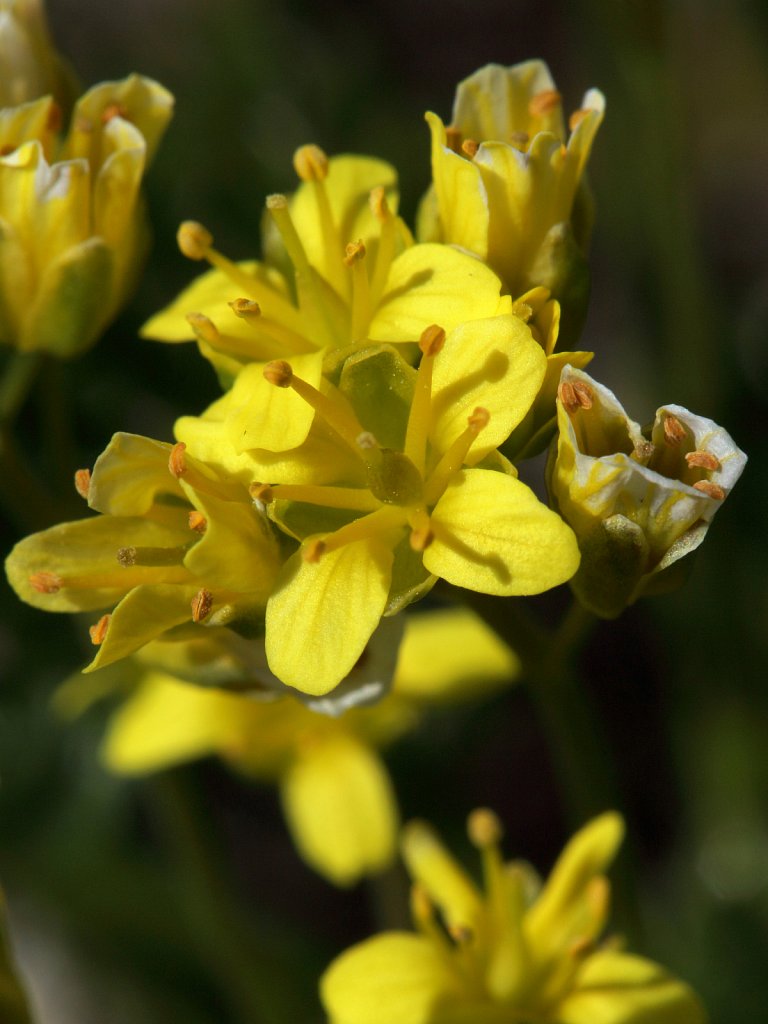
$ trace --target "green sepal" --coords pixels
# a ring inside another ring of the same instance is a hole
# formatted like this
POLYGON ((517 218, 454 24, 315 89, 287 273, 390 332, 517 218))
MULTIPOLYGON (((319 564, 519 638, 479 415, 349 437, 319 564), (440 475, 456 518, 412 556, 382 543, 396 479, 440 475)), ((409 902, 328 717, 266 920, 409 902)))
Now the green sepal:
POLYGON ((339 387, 351 404, 362 425, 373 433, 380 447, 403 451, 407 425, 413 395, 416 372, 392 346, 384 344, 370 347, 356 353, 346 360, 341 373, 339 387))
POLYGON ((428 572, 423 563, 421 552, 413 551, 407 534, 393 549, 394 559, 392 567, 392 577, 384 615, 391 616, 426 595, 437 582, 437 577, 428 572))
POLYGON ((579 601, 588 609, 601 618, 614 619, 635 599, 640 581, 647 570, 649 554, 648 542, 642 529, 623 515, 615 514, 600 522, 588 533, 579 539, 581 558, 580 568, 569 583, 579 601))
POLYGON ((526 288, 542 285, 549 289, 552 297, 561 304, 561 317, 558 346, 562 350, 571 349, 577 344, 582 332, 588 308, 591 284, 589 265, 582 250, 576 242, 571 225, 564 223, 553 225, 547 233, 533 260, 527 275, 526 288))

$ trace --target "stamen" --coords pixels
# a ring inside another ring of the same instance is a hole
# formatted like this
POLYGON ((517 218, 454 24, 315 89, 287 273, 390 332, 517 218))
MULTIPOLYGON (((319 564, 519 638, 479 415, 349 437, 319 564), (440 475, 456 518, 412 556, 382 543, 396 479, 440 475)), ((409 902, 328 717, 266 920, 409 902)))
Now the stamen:
POLYGON ((446 146, 458 154, 461 149, 462 135, 461 130, 455 126, 450 125, 446 127, 446 146))
POLYGON ((169 470, 172 475, 177 478, 181 477, 186 471, 186 459, 184 453, 186 449, 186 444, 182 442, 178 442, 172 446, 169 457, 169 470))
POLYGON ((371 211, 376 219, 383 224, 389 217, 390 213, 386 198, 386 189, 382 186, 377 186, 371 190, 369 197, 369 204, 371 211))
POLYGON ((492 810, 485 808, 478 808, 469 815, 467 826, 468 837, 474 846, 481 849, 498 844, 501 840, 503 835, 503 828, 497 815, 492 810))
POLYGON ((710 481, 703 480, 695 482, 692 486, 696 489, 707 495, 707 496, 716 500, 723 500, 726 496, 726 491, 718 485, 710 481))
POLYGON ((577 127, 591 112, 591 110, 587 108, 576 109, 570 116, 568 123, 569 130, 573 133, 577 127))
POLYGON ((477 436, 487 425, 491 417, 487 410, 478 406, 468 418, 468 427, 453 443, 443 455, 427 481, 424 490, 425 503, 429 506, 433 505, 446 489, 454 475, 459 472, 464 464, 469 451, 477 436))
POLYGON ((397 223, 397 219, 390 209, 386 199, 386 190, 382 185, 371 190, 369 200, 372 212, 381 225, 379 238, 374 267, 370 276, 370 298, 371 308, 376 309, 385 290, 391 265, 395 255, 397 223))
POLYGON ((186 443, 178 442, 171 447, 168 464, 170 473, 177 479, 184 477, 184 481, 196 491, 217 498, 230 501, 241 501, 243 497, 243 491, 241 485, 233 481, 218 480, 208 476, 185 455, 186 443))
POLYGON ((37 592, 45 594, 53 594, 58 592, 63 585, 63 580, 59 575, 51 572, 42 571, 29 576, 29 583, 37 592))
POLYGON ((648 441, 637 441, 634 446, 633 451, 629 457, 645 465, 655 452, 655 445, 648 441))
POLYGON ((207 528, 207 519, 205 515, 197 510, 189 511, 188 520, 188 524, 190 529, 199 534, 204 534, 207 528))
POLYGON ((356 342, 362 340, 366 337, 372 316, 369 281, 365 260, 366 250, 364 242, 360 240, 356 243, 350 243, 346 246, 344 264, 352 270, 352 303, 350 328, 351 332, 351 341, 356 342))
POLYGON ((259 482, 253 482, 249 487, 249 493, 253 501, 258 502, 265 505, 271 503, 274 499, 273 491, 270 485, 259 482))
POLYGON ((561 95, 557 90, 551 89, 547 89, 535 94, 531 99, 528 106, 529 114, 533 117, 542 117, 549 113, 561 103, 561 95))
POLYGON ((296 271, 309 276, 311 268, 309 261, 289 211, 289 202, 286 196, 281 194, 274 194, 267 197, 266 202, 266 208, 273 219, 282 239, 289 257, 296 271))
POLYGON ((180 226, 177 233, 177 243, 183 255, 190 259, 198 261, 206 259, 213 244, 213 235, 201 224, 194 221, 185 221, 180 226))
POLYGON ((411 461, 420 475, 424 474, 427 441, 429 432, 431 409, 433 366, 434 360, 444 346, 446 335, 445 330, 437 324, 433 324, 424 329, 419 340, 422 356, 417 373, 412 402, 407 425, 404 453, 411 461))
POLYGON ((355 440, 355 443, 357 447, 363 450, 371 450, 378 449, 380 446, 374 434, 369 431, 362 431, 355 440))
POLYGON ((475 157, 480 145, 477 141, 467 138, 462 142, 461 147, 462 153, 471 159, 475 157))
POLYGON ((87 501, 88 500, 91 476, 90 470, 86 468, 77 470, 74 476, 74 485, 78 494, 87 501))
POLYGON ((213 606, 213 596, 210 591, 206 590, 205 588, 201 588, 194 597, 191 602, 192 618, 195 623, 201 623, 210 613, 213 606))
POLYGON ((404 516, 402 510, 392 505, 383 505, 374 511, 321 538, 315 538, 305 541, 302 551, 302 556, 305 562, 317 562, 325 554, 339 549, 351 543, 372 538, 382 532, 404 525, 404 516))
POLYGON ((293 379, 293 371, 290 363, 284 360, 275 360, 268 363, 263 370, 263 376, 269 383, 277 387, 284 388, 290 387, 293 379))
POLYGON ((509 140, 512 145, 524 149, 527 147, 530 141, 530 135, 524 131, 512 131, 509 136, 509 140))
POLYGON ((125 120, 129 120, 128 112, 124 106, 116 102, 114 102, 107 105, 103 110, 100 118, 103 124, 106 124, 117 116, 125 120))
POLYGON ((305 182, 316 182, 325 180, 328 174, 328 158, 324 151, 318 146, 313 144, 308 144, 298 148, 294 153, 293 166, 299 178, 305 182))
POLYGON ((590 410, 593 404, 593 395, 591 390, 585 382, 577 380, 571 381, 566 380, 561 382, 558 388, 558 397, 566 411, 571 414, 580 409, 590 410))
POLYGON ((126 546, 119 549, 116 556, 118 563, 125 568, 136 566, 156 567, 169 566, 178 566, 181 562, 189 549, 189 545, 174 547, 126 546))
POLYGON ((308 541, 302 549, 302 557, 305 562, 312 563, 318 563, 326 550, 326 545, 324 540, 316 538, 308 541))
POLYGON ((98 646, 102 644, 105 639, 110 624, 111 618, 111 614, 105 614, 93 625, 89 627, 89 633, 92 644, 98 646))
POLYGON ((228 303, 228 304, 237 317, 245 320, 250 323, 252 320, 260 318, 262 314, 261 308, 258 302, 242 297, 228 303))
POLYGON ((353 267, 355 263, 360 261, 366 256, 366 249, 362 239, 355 243, 350 242, 345 246, 345 253, 344 262, 347 267, 353 267))
POLYGON ((283 484, 270 487, 266 485, 251 485, 250 491, 253 497, 266 503, 275 500, 289 500, 331 508, 345 509, 363 512, 371 512, 381 507, 382 503, 366 488, 340 487, 331 486, 291 484, 283 484))
POLYGON ((679 445, 686 438, 686 430, 682 423, 675 416, 669 415, 664 418, 663 430, 664 436, 668 444, 675 446, 679 445))
POLYGON ((696 450, 685 455, 685 460, 690 468, 702 468, 711 471, 716 471, 721 469, 721 462, 712 454, 702 450, 696 450))
POLYGON ((409 542, 411 549, 417 552, 422 552, 426 550, 434 539, 434 533, 431 527, 430 517, 424 508, 414 511, 409 518, 409 524, 411 527, 411 532, 409 538, 409 542))
POLYGON ((196 336, 214 347, 220 347, 221 335, 212 320, 204 314, 197 312, 186 314, 186 319, 196 336))

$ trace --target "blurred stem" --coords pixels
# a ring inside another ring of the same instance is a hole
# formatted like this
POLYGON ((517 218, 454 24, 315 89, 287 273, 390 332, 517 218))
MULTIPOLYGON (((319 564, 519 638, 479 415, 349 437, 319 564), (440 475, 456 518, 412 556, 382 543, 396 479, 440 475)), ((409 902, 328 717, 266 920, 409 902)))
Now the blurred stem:
POLYGON ((221 993, 231 1008, 231 1020, 241 1024, 281 1024, 285 1021, 300 1019, 301 1011, 295 977, 278 963, 268 941, 259 941, 256 930, 242 908, 230 881, 231 867, 223 862, 217 843, 207 826, 199 796, 190 784, 184 769, 175 769, 152 778, 151 787, 167 846, 173 858, 173 867, 181 889, 183 906, 203 963, 219 983, 221 993))
POLYGON ((28 468, 19 453, 14 438, 14 425, 40 372, 44 360, 40 353, 23 353, 13 350, 7 362, 0 383, 0 501, 8 514, 20 529, 38 529, 49 524, 50 500, 48 494, 28 468))

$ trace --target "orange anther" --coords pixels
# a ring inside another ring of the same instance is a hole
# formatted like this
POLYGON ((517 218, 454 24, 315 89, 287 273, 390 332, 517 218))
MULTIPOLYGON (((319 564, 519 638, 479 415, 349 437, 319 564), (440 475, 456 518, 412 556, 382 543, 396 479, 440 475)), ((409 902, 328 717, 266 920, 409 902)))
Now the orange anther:
POLYGON ((188 524, 190 529, 197 533, 202 534, 204 533, 207 527, 207 519, 205 515, 197 510, 189 511, 188 518, 188 524))
POLYGON ((461 143, 461 149, 463 153, 471 159, 475 156, 479 148, 480 144, 475 140, 468 138, 461 143))
POLYGON ((105 614, 93 625, 89 627, 89 633, 92 644, 98 646, 102 644, 106 636, 111 620, 111 615, 105 614))
POLYGON ((195 623, 201 622, 210 614, 213 604, 213 596, 210 591, 206 590, 205 588, 201 588, 195 595, 191 602, 192 618, 195 623))
POLYGON ((710 481, 698 481, 691 486, 715 500, 723 500, 726 495, 725 489, 710 481))
POLYGON ((90 470, 86 468, 75 471, 74 483, 77 493, 86 500, 88 499, 91 476, 90 470))
POLYGON ((290 363, 284 360, 273 360, 265 365, 263 372, 263 376, 267 381, 277 387, 286 388, 290 386, 292 381, 293 373, 290 363))
POLYGON ((714 455, 709 452, 699 450, 685 454, 685 459, 689 467, 693 467, 705 469, 711 471, 718 471, 721 467, 721 463, 714 455))
POLYGON ((29 576, 29 582, 32 587, 40 593, 49 594, 57 593, 61 588, 63 584, 62 578, 58 574, 42 571, 29 576))
POLYGON ((186 444, 182 442, 178 442, 172 446, 169 457, 169 470, 174 477, 179 478, 184 474, 187 468, 186 463, 186 459, 184 453, 186 449, 186 444))
POLYGON ((682 423, 675 416, 669 415, 664 419, 663 429, 665 440, 671 445, 676 446, 682 442, 686 436, 686 430, 682 423))
POLYGON ((419 340, 419 346, 422 352, 426 356, 436 356, 442 349, 444 345, 446 337, 446 333, 444 329, 437 324, 433 324, 424 329, 419 340))
POLYGON ((557 90, 551 89, 547 89, 535 94, 531 99, 528 106, 529 114, 533 117, 541 117, 548 113, 558 106, 561 102, 561 95, 557 90))
POLYGON ((307 542, 302 549, 302 557, 305 562, 312 563, 317 563, 325 552, 327 547, 325 540, 319 538, 315 538, 307 542))

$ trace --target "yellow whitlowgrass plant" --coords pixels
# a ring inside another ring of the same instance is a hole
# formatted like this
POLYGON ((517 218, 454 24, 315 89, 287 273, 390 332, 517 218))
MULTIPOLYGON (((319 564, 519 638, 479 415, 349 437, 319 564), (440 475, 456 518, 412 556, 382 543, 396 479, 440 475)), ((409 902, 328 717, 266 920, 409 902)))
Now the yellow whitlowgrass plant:
POLYGON ((173 629, 177 635, 184 627, 192 637, 203 627, 237 625, 241 630, 257 629, 280 565, 280 553, 271 525, 254 507, 246 486, 185 455, 184 445, 172 445, 131 434, 116 434, 96 463, 92 474, 82 469, 76 476, 76 488, 100 516, 61 524, 21 540, 5 562, 8 579, 20 597, 37 608, 57 612, 105 611, 89 632, 98 651, 86 671, 109 665, 173 629))
POLYGON ((74 88, 73 75, 53 46, 49 32, 42 0, 0 0, 0 108, 16 106, 49 94, 63 105, 68 106, 74 88))
POLYGON ((292 198, 277 194, 266 199, 265 262, 233 263, 214 249, 212 236, 199 224, 185 223, 179 231, 180 247, 189 258, 206 260, 214 266, 143 327, 143 336, 173 343, 197 339, 201 352, 213 362, 227 387, 238 374, 234 407, 241 409, 243 392, 248 394, 248 433, 240 430, 241 411, 229 427, 237 452, 253 446, 256 433, 259 447, 280 452, 298 445, 306 438, 313 414, 291 391, 274 392, 262 378, 263 366, 273 358, 289 358, 304 379, 319 388, 322 372, 334 367, 340 357, 374 342, 410 343, 437 318, 448 330, 463 321, 510 312, 511 301, 500 297, 501 284, 493 272, 464 253, 436 244, 413 245, 409 232, 397 214, 396 176, 390 164, 361 156, 340 156, 329 160, 317 146, 304 146, 296 152, 294 164, 302 183, 292 198))
POLYGON ((548 466, 548 480, 553 502, 578 537, 582 558, 579 571, 570 583, 584 605, 603 617, 613 618, 643 593, 652 593, 680 582, 688 562, 681 567, 680 560, 701 545, 712 519, 741 474, 747 458, 722 427, 675 404, 658 408, 652 425, 645 431, 628 417, 613 393, 582 371, 566 365, 563 370, 557 400, 559 435, 548 466))
POLYGON ((588 277, 583 259, 591 222, 583 178, 592 143, 603 117, 604 97, 596 90, 590 90, 569 120, 570 135, 566 132, 560 95, 544 62, 533 60, 510 67, 488 64, 458 85, 451 124, 446 127, 435 113, 426 114, 431 134, 433 186, 420 211, 419 238, 444 241, 474 254, 499 274, 509 295, 518 296, 537 285, 546 285, 578 320, 586 307, 588 277))
MULTIPOLYGON (((286 818, 298 851, 309 864, 336 885, 349 885, 390 865, 395 855, 398 824, 397 804, 387 772, 377 750, 415 726, 430 703, 477 698, 514 678, 520 666, 511 651, 471 613, 462 609, 447 609, 407 617, 391 695, 373 707, 356 707, 334 716, 320 714, 292 698, 266 701, 189 684, 161 671, 149 670, 111 718, 102 753, 108 767, 118 774, 139 775, 208 755, 217 755, 237 770, 254 779, 279 785, 286 818)), ((377 650, 376 635, 366 654, 364 669, 370 678, 393 671, 387 662, 398 637, 384 636, 384 651, 377 650)), ((68 683, 68 696, 75 699, 83 680, 68 683)))
MULTIPOLYGON (((327 382, 319 391, 285 360, 269 363, 263 373, 273 387, 292 390, 318 416, 305 453, 301 447, 279 459, 259 463, 265 475, 250 488, 280 529, 302 543, 280 572, 266 610, 266 650, 271 670, 288 685, 317 696, 333 689, 355 664, 383 615, 391 615, 426 593, 439 578, 471 590, 503 596, 539 593, 569 579, 579 563, 576 542, 569 528, 522 483, 497 448, 526 413, 542 382, 546 359, 521 318, 509 315, 463 324, 448 333, 434 324, 422 333, 419 369, 415 371, 391 346, 374 346, 346 359, 337 387, 327 382)), ((191 448, 226 465, 232 454, 216 421, 188 420, 177 423, 177 432, 191 448)))
POLYGON ((172 114, 173 98, 161 85, 135 74, 119 82, 106 82, 92 88, 76 103, 66 135, 59 135, 60 109, 51 95, 0 111, 0 341, 24 352, 42 350, 62 358, 77 355, 93 343, 117 312, 132 287, 147 245, 148 233, 141 190, 142 177, 172 114))
POLYGON ((605 875, 623 835, 623 822, 615 812, 594 819, 570 840, 543 886, 527 863, 503 861, 500 848, 501 826, 492 811, 478 810, 469 817, 470 840, 482 852, 484 888, 480 889, 424 822, 413 822, 405 828, 402 842, 404 859, 413 878, 412 911, 417 933, 386 932, 347 950, 329 967, 321 981, 321 996, 331 1024, 541 1024, 703 1024, 707 1016, 693 991, 654 962, 622 951, 620 943, 601 940, 609 914, 610 886, 605 875))

